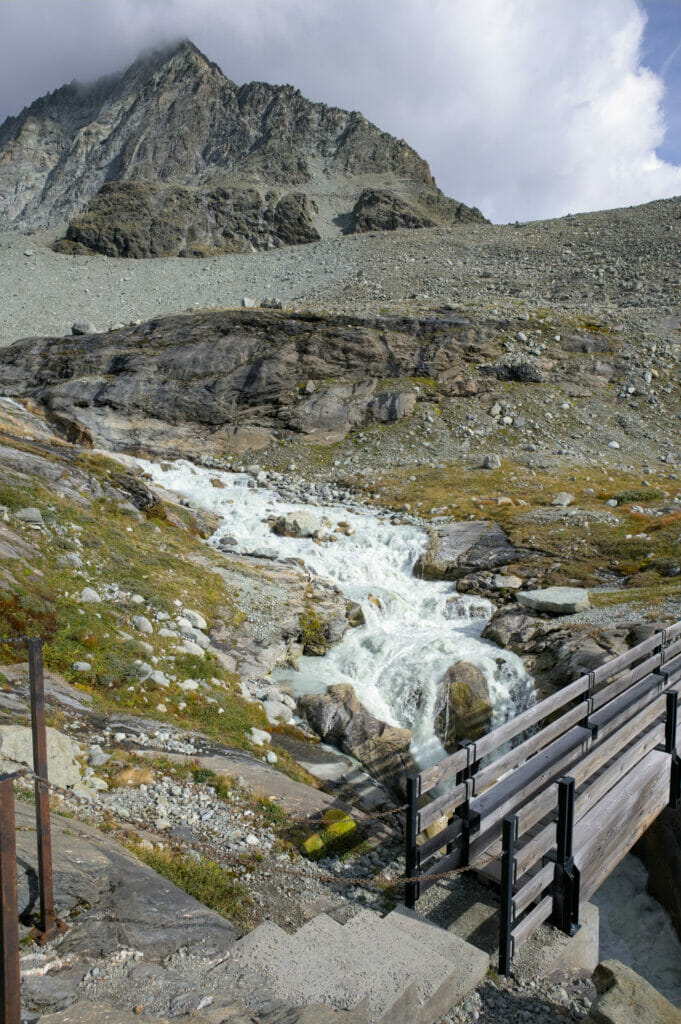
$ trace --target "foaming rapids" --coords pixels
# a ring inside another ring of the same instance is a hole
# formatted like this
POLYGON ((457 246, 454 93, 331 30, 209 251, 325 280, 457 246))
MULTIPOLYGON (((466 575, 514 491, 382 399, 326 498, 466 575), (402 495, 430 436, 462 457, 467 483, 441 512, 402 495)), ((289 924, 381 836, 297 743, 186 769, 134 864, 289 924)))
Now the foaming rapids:
POLYGON ((138 460, 156 483, 217 514, 222 522, 209 542, 216 545, 227 535, 237 541, 232 550, 238 553, 265 553, 278 558, 299 557, 310 570, 335 582, 347 597, 361 604, 366 624, 353 629, 323 657, 300 657, 297 669, 278 669, 275 678, 292 686, 296 692, 321 692, 334 683, 352 683, 359 700, 371 713, 393 725, 413 730, 412 754, 422 767, 439 761, 445 753, 433 727, 438 702, 443 698, 441 679, 448 668, 462 659, 477 667, 486 675, 494 711, 493 725, 504 721, 533 700, 533 686, 520 658, 481 639, 480 635, 493 610, 489 601, 456 594, 453 584, 425 581, 413 577, 412 567, 426 543, 426 535, 417 527, 391 524, 386 517, 371 510, 356 512, 340 506, 288 502, 268 488, 248 486, 250 476, 205 469, 184 461, 160 464, 138 460), (311 513, 336 540, 331 542, 277 536, 271 532, 267 519, 302 509, 311 513), (217 477, 224 486, 216 487, 210 482, 217 477))

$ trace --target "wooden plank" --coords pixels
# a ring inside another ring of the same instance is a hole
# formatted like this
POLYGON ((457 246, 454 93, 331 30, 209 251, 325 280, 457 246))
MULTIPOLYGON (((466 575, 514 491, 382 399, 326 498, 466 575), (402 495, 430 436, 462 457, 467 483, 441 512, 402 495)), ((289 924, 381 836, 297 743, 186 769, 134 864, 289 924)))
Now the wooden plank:
POLYGON ((543 761, 544 770, 538 773, 517 792, 512 785, 504 785, 514 777, 501 782, 471 804, 472 811, 479 811, 481 803, 484 814, 481 814, 480 832, 474 837, 470 845, 471 861, 487 849, 500 835, 500 822, 506 814, 517 812, 520 818, 526 811, 527 802, 538 790, 542 790, 555 779, 570 769, 580 755, 581 748, 591 744, 591 734, 589 730, 575 726, 570 732, 555 742, 554 747, 559 743, 562 747, 562 755, 556 761, 538 754, 517 771, 519 775, 533 762, 543 761), (497 799, 493 804, 491 798, 499 795, 494 790, 501 790, 501 795, 506 797, 504 802, 497 805, 497 799))
POLYGON ((444 815, 451 815, 456 808, 469 799, 472 789, 472 782, 468 780, 424 806, 417 812, 417 832, 421 832, 444 815))
POLYGON ((669 778, 669 755, 654 749, 600 801, 580 820, 575 829, 575 861, 581 872, 581 900, 587 900, 636 842, 668 802, 669 778))
POLYGON ((523 885, 513 896, 513 900, 514 916, 518 916, 537 899, 541 896, 545 888, 553 882, 555 871, 555 865, 549 862, 527 881, 523 885))
MULTIPOLYGON (((519 850, 516 859, 517 871, 519 876, 525 873, 553 848, 556 844, 556 822, 552 821, 546 825, 526 844, 519 850)), ((557 799, 557 785, 556 788, 556 801, 557 799)))
POLYGON ((592 697, 592 709, 596 711, 650 673, 655 672, 661 663, 662 652, 659 651, 634 668, 624 673, 615 680, 594 693, 592 697))
POLYGON ((571 772, 578 786, 602 768, 622 750, 650 728, 657 719, 663 719, 666 709, 666 702, 663 694, 654 700, 629 721, 606 739, 595 743, 590 753, 574 766, 571 772))
POLYGON ((611 677, 621 670, 627 668, 640 658, 662 646, 662 637, 661 633, 655 633, 645 641, 598 667, 594 672, 594 683, 596 684, 611 677))
POLYGON ((667 676, 676 676, 681 670, 681 655, 668 660, 661 664, 658 670, 660 674, 667 676))
POLYGON ((608 735, 623 721, 629 719, 656 697, 664 690, 667 684, 665 678, 660 674, 652 673, 630 687, 595 713, 589 716, 589 725, 598 727, 599 735, 608 735))
POLYGON ((475 742, 475 759, 478 760, 505 744, 519 734, 535 725, 543 719, 548 717, 557 710, 586 693, 589 687, 589 676, 583 676, 536 704, 475 742))
POLYGON ((425 794, 441 782, 446 780, 467 767, 469 756, 465 748, 456 751, 437 764, 420 773, 420 793, 425 794))
POLYGON ((668 641, 673 638, 677 636, 681 636, 681 621, 680 621, 666 628, 665 630, 668 641))
POLYGON ((588 788, 578 794, 574 808, 575 821, 581 820, 592 808, 600 800, 653 749, 664 740, 664 723, 657 723, 650 728, 634 745, 628 748, 610 765, 592 781, 588 788))
POLYGON ((456 818, 452 824, 436 835, 417 847, 417 861, 419 869, 436 853, 451 842, 455 842, 459 840, 463 833, 463 823, 460 818, 456 818))
POLYGON ((498 780, 501 775, 510 770, 518 767, 531 756, 585 718, 589 710, 589 701, 583 701, 575 708, 569 711, 519 745, 500 757, 490 765, 482 769, 473 777, 474 787, 473 791, 476 796, 480 794, 492 783, 498 780))
POLYGON ((527 915, 512 931, 513 947, 514 954, 518 950, 523 943, 536 931, 538 927, 548 919, 552 913, 553 901, 551 896, 547 896, 531 911, 527 915))

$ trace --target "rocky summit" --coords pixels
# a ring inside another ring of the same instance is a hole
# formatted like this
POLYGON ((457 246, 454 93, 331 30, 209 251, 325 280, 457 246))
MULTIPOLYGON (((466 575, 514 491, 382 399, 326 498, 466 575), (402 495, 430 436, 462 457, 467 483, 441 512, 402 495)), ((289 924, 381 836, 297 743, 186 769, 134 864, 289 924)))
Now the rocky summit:
POLYGON ((429 226, 483 218, 479 211, 447 198, 438 189, 426 163, 406 143, 381 131, 360 114, 308 101, 296 88, 256 82, 237 87, 188 40, 169 48, 144 55, 122 74, 109 76, 87 86, 73 82, 40 99, 0 126, 0 227, 16 226, 26 231, 71 220, 58 251, 96 251, 118 256, 204 255, 210 252, 249 251, 305 242, 333 233, 429 226))

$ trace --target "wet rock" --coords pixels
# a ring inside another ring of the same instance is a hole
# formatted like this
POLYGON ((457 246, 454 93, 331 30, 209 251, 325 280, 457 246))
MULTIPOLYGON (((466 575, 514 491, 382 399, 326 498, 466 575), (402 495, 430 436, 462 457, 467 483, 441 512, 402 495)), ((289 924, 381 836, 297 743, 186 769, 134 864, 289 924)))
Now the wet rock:
POLYGON ((455 750, 462 739, 474 740, 485 733, 488 729, 491 721, 492 711, 489 689, 486 677, 482 671, 468 662, 461 661, 450 667, 441 681, 442 695, 434 723, 435 731, 448 752, 455 750))
POLYGON ((430 530, 427 550, 420 555, 414 568, 414 575, 424 579, 455 580, 473 571, 500 567, 520 560, 528 554, 511 544, 502 528, 498 524, 484 521, 445 524, 430 530))
POLYGON ((279 517, 272 526, 272 532, 278 535, 296 538, 315 538, 321 534, 321 526, 313 514, 304 510, 298 510, 279 517))
POLYGON ((370 714, 356 698, 353 686, 349 684, 338 684, 329 687, 327 693, 304 695, 298 699, 298 712, 324 741, 332 743, 361 762, 367 770, 394 791, 403 795, 406 791, 406 775, 414 769, 409 752, 412 735, 409 730, 391 726, 370 714))

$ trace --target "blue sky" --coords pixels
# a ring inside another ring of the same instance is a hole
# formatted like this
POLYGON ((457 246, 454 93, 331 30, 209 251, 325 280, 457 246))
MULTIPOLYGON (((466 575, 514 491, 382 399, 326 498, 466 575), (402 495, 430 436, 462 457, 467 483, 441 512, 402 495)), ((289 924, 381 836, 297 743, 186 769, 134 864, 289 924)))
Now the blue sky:
POLYGON ((652 71, 661 76, 665 86, 665 94, 662 103, 666 125, 665 140, 656 150, 663 159, 676 163, 681 163, 681 0, 649 0, 641 4, 648 19, 643 38, 642 60, 652 71))
POLYGON ((143 50, 187 36, 236 83, 258 80, 295 85, 310 99, 362 112, 383 130, 404 139, 428 161, 441 189, 456 199, 479 207, 495 222, 546 218, 574 212, 630 205, 681 194, 681 0, 0 0, 0 119, 71 79, 86 81, 125 67, 143 50))

